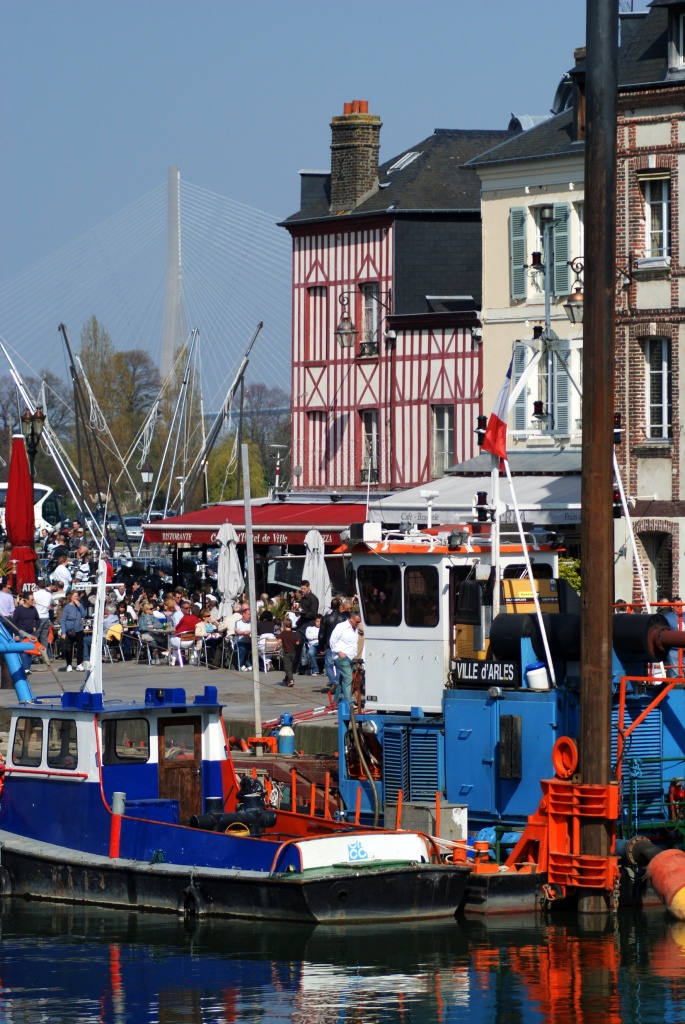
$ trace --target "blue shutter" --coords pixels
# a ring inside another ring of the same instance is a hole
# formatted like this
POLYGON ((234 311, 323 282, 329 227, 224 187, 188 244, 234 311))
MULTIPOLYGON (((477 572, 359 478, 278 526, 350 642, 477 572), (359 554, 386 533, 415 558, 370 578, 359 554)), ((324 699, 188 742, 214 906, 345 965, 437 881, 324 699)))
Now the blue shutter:
MULTIPOLYGON (((566 434, 570 433, 570 380, 567 370, 555 355, 555 415, 554 430, 566 434)), ((569 350, 563 350, 559 353, 568 364, 570 354, 569 350)))
POLYGON ((510 268, 511 298, 517 300, 526 298, 526 271, 525 267, 526 259, 526 221, 527 211, 525 207, 515 207, 510 210, 509 230, 510 252, 510 268))
MULTIPOLYGON (((514 407, 514 431, 524 431, 527 426, 527 397, 528 387, 524 386, 520 395, 516 400, 514 407)), ((514 351, 514 357, 513 368, 514 384, 516 384, 522 375, 527 363, 528 348, 521 342, 516 340, 514 351)))
POLYGON ((552 293, 556 296, 566 295, 570 293, 570 268, 568 264, 570 259, 570 204, 556 203, 554 207, 553 254, 552 293))

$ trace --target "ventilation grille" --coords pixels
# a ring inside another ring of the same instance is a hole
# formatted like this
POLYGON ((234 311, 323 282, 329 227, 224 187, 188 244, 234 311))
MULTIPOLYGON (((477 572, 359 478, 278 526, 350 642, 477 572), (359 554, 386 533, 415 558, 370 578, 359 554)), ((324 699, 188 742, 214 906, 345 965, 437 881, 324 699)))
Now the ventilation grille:
MULTIPOLYGON (((663 757, 661 708, 656 707, 628 738, 623 760, 623 819, 632 828, 640 827, 640 823, 667 817, 663 778, 664 766, 659 759, 663 757)), ((647 702, 626 704, 624 725, 629 726, 642 712, 647 702)), ((613 707, 612 712, 612 765, 616 764, 617 744, 618 708, 613 707)))
POLYGON ((397 794, 401 789, 403 800, 409 799, 409 770, 408 737, 406 728, 397 726, 386 726, 383 732, 383 777, 385 802, 390 803, 395 803, 397 799, 397 794))
POLYGON ((412 802, 421 800, 434 801, 436 792, 442 790, 440 765, 441 733, 436 729, 415 728, 410 731, 410 798, 412 802))

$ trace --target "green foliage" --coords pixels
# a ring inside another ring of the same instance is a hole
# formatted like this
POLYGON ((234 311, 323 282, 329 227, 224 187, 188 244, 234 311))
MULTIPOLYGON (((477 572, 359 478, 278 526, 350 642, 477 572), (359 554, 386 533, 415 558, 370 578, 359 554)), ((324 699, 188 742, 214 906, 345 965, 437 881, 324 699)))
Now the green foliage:
MULTIPOLYGON (((237 493, 238 477, 237 463, 226 476, 226 470, 233 451, 234 439, 231 435, 216 445, 209 459, 208 471, 209 497, 210 502, 223 500, 228 501, 243 498, 243 484, 241 472, 240 494, 237 493)), ((248 440, 248 448, 250 475, 250 489, 252 498, 264 496, 269 493, 263 465, 261 461, 258 447, 248 440)), ((238 461, 242 457, 238 451, 238 461)))
POLYGON ((575 589, 577 593, 581 593, 581 572, 580 559, 559 559, 559 577, 564 579, 575 589))

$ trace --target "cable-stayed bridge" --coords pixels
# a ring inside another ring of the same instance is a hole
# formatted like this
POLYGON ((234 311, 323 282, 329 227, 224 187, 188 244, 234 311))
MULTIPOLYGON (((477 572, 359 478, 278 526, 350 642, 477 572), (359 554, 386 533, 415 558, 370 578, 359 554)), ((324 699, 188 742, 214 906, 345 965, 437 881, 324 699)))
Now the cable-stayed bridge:
POLYGON ((81 328, 94 314, 109 333, 117 349, 143 348, 162 369, 182 334, 199 328, 205 410, 219 407, 259 320, 265 323, 251 356, 247 379, 290 390, 290 303, 291 252, 289 235, 276 226, 277 218, 181 180, 176 168, 171 168, 168 181, 20 274, 0 284, 0 333, 23 375, 36 374, 46 367, 62 376, 68 376, 57 325, 66 324, 74 350, 79 350, 81 328))

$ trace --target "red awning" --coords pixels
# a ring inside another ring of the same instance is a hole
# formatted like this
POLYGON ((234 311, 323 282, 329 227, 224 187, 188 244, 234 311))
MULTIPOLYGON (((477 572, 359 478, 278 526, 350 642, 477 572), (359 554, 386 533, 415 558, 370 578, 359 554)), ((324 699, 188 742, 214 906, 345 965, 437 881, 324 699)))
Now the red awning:
MULTIPOLYGON (((306 533, 311 529, 320 530, 326 546, 340 545, 340 532, 356 522, 364 522, 366 518, 366 504, 358 502, 336 502, 306 503, 277 501, 252 505, 253 539, 255 545, 303 544, 306 533)), ((238 543, 245 543, 245 520, 243 504, 222 503, 180 516, 149 523, 144 526, 145 542, 151 543, 190 545, 216 545, 218 531, 223 522, 231 522, 238 533, 238 543)))

